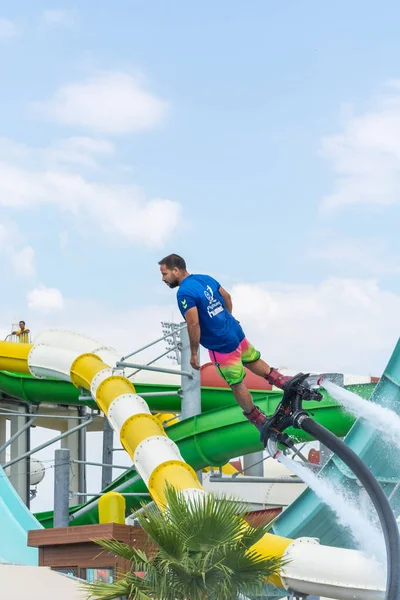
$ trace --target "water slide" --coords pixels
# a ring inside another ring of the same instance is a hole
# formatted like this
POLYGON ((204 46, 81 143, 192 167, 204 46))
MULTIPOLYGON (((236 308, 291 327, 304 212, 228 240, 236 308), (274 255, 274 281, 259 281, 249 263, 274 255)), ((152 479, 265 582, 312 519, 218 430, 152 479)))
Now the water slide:
MULTIPOLYGON (((0 343, 0 370, 22 373, 30 373, 36 377, 51 377, 72 382, 77 388, 89 391, 99 407, 107 417, 133 462, 135 468, 147 487, 154 501, 159 504, 165 501, 164 492, 167 481, 188 498, 200 497, 205 493, 193 469, 184 458, 184 442, 181 451, 173 440, 167 436, 158 419, 152 415, 145 401, 137 393, 131 382, 123 373, 109 367, 115 363, 107 350, 86 339, 66 333, 43 332, 34 345, 8 342, 0 343)), ((295 540, 267 533, 254 547, 259 553, 281 557, 288 561, 272 583, 282 588, 295 590, 304 593, 343 599, 374 599, 383 598, 385 585, 384 576, 376 562, 367 558, 358 551, 322 545, 312 538, 300 538, 295 540)), ((224 454, 220 438, 210 431, 210 447, 215 447, 220 455, 224 454)), ((196 447, 196 451, 208 465, 216 462, 208 454, 208 447, 196 447)), ((226 412, 227 421, 224 427, 241 426, 232 412, 230 421, 226 412)), ((232 445, 232 456, 241 454, 242 450, 232 445)), ((213 419, 213 413, 201 417, 213 419)), ((200 424, 193 418, 193 428, 200 424)), ((179 424, 180 429, 186 425, 185 421, 179 424)), ((186 453, 190 449, 186 443, 186 453)))
POLYGON ((42 527, 36 518, 29 511, 12 485, 1 467, 0 468, 0 521, 1 525, 0 544, 0 563, 8 563, 28 565, 36 565, 38 560, 38 549, 27 547, 27 531, 38 529, 42 527))
MULTIPOLYGON (((211 464, 215 466, 223 465, 233 457, 257 451, 262 449, 257 431, 244 419, 229 389, 202 386, 202 404, 203 414, 168 427, 168 436, 177 444, 184 459, 197 471, 211 464)), ((81 392, 69 382, 52 379, 37 379, 29 375, 0 372, 0 391, 14 397, 34 403, 53 403, 76 406, 83 403, 78 399, 81 392)), ((311 404, 315 419, 337 435, 342 437, 347 433, 355 419, 347 413, 325 393, 323 402, 311 404)), ((123 474, 108 487, 105 491, 117 490, 129 493, 148 492, 146 487, 134 469, 123 474)), ((97 499, 91 499, 85 505, 71 508, 72 525, 80 525, 98 522, 97 499)), ((180 387, 176 382, 177 376, 173 375, 166 381, 162 378, 159 382, 146 383, 133 379, 137 394, 151 391, 174 392, 180 387)), ((281 397, 281 391, 265 390, 251 390, 257 403, 268 415, 273 413, 281 397)), ((167 396, 148 398, 149 407, 153 411, 180 411, 180 396, 167 396)), ((348 385, 349 389, 366 398, 370 396, 376 384, 348 385)), ((44 527, 53 527, 53 514, 51 510, 35 515, 44 527)), ((139 498, 127 497, 127 515, 140 503, 139 498)), ((296 432, 299 441, 306 441, 310 439, 301 431, 296 432)), ((94 401, 89 398, 84 404, 94 405, 94 401)))
MULTIPOLYGON (((80 400, 80 391, 69 382, 52 378, 38 379, 29 374, 23 374, 4 371, 0 371, 0 392, 33 404, 52 404, 77 407, 84 404, 91 408, 96 406, 95 401, 88 395, 85 401, 80 400)), ((175 394, 181 388, 179 375, 148 373, 142 372, 129 378, 134 384, 138 395, 156 392, 172 392, 169 396, 150 397, 146 399, 152 411, 162 413, 179 413, 181 409, 181 397, 175 394)), ((203 412, 227 406, 237 406, 230 390, 219 376, 214 385, 213 380, 208 377, 201 378, 202 391, 201 395, 203 412)), ((274 389, 265 381, 265 387, 260 388, 259 382, 264 383, 261 379, 248 372, 246 382, 256 403, 267 400, 268 411, 274 410, 282 395, 280 390, 274 389)), ((348 429, 355 419, 345 414, 338 403, 329 398, 328 394, 323 393, 327 402, 320 405, 330 409, 329 418, 333 427, 341 430, 348 429)), ((364 398, 369 398, 375 387, 376 383, 355 383, 345 386, 364 398)), ((113 364, 120 359, 119 355, 113 353, 113 364)), ((209 367, 215 368, 209 363, 202 367, 202 372, 209 367)), ((129 374, 129 369, 124 370, 129 374)))

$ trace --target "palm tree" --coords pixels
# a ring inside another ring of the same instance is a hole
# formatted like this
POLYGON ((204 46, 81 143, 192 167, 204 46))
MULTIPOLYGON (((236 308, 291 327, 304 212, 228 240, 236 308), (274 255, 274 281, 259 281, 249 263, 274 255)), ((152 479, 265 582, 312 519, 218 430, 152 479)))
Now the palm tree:
POLYGON ((265 579, 276 573, 282 564, 279 559, 262 556, 250 549, 268 531, 269 525, 250 526, 243 520, 248 509, 239 500, 211 494, 188 500, 169 486, 166 492, 166 506, 161 510, 155 505, 145 507, 137 517, 140 525, 146 531, 154 549, 147 553, 115 540, 97 541, 102 548, 129 561, 131 570, 119 575, 114 583, 101 583, 83 584, 90 598, 109 600, 124 598, 131 600, 228 600, 261 593, 265 579), (146 577, 140 577, 137 572, 144 572, 146 577))

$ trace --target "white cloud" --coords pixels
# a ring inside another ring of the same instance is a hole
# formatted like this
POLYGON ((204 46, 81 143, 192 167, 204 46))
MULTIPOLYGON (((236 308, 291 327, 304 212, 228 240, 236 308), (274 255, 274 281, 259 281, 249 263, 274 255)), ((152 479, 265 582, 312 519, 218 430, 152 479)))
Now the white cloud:
POLYGON ((114 145, 110 142, 105 140, 85 137, 72 137, 58 142, 49 148, 43 150, 43 158, 49 166, 66 165, 79 165, 91 168, 98 168, 98 163, 97 158, 109 157, 113 156, 115 149, 114 145))
POLYGON ((351 114, 348 110, 343 123, 343 132, 325 137, 322 146, 322 153, 330 163, 337 176, 335 191, 323 199, 321 207, 325 212, 342 206, 362 204, 384 206, 399 203, 400 193, 400 81, 390 81, 378 100, 374 109, 359 115, 351 114))
POLYGON ((398 333, 396 326, 400 312, 400 296, 383 290, 374 280, 340 279, 331 278, 316 285, 277 285, 265 283, 235 285, 232 289, 234 312, 241 322, 249 338, 262 350, 265 360, 274 366, 283 366, 291 370, 334 371, 358 374, 380 375, 397 341, 398 333))
POLYGON ((62 310, 64 306, 64 301, 61 291, 55 288, 49 288, 43 285, 42 285, 37 288, 30 291, 27 296, 28 306, 31 310, 45 312, 57 310, 62 310))
POLYGON ((97 166, 95 156, 111 156, 115 147, 107 141, 95 139, 78 137, 61 142, 47 149, 34 149, 5 140, 0 140, 0 206, 21 210, 31 210, 40 205, 55 205, 62 211, 72 214, 80 221, 84 220, 92 227, 97 227, 109 234, 117 234, 135 244, 153 247, 160 247, 173 235, 182 221, 181 205, 169 199, 159 198, 147 199, 143 191, 135 186, 103 183, 85 178, 76 167, 73 171, 70 166, 97 166))
POLYGON ((318 244, 318 248, 312 252, 312 257, 328 261, 335 268, 339 268, 343 271, 352 271, 356 268, 358 273, 372 275, 377 277, 380 276, 400 273, 400 260, 397 256, 390 253, 387 242, 383 240, 370 238, 357 240, 344 238, 340 240, 328 241, 323 240, 318 244))
MULTIPOLYGON (((178 308, 172 301, 170 305, 165 306, 153 303, 141 308, 121 310, 87 298, 72 298, 64 297, 59 290, 54 290, 50 288, 52 303, 57 305, 56 299, 62 297, 62 310, 45 311, 36 309, 47 305, 48 288, 41 286, 30 293, 27 308, 23 311, 24 317, 32 332, 33 337, 44 330, 54 328, 75 331, 81 334, 90 336, 101 343, 116 348, 121 354, 130 352, 162 336, 161 321, 170 320, 181 320, 178 308)), ((155 347, 137 356, 138 359, 153 358, 166 349, 165 345, 162 341, 155 347)), ((8 326, 7 321, 0 319, 0 328, 3 321, 5 330, 8 326)))
POLYGON ((18 143, 7 138, 0 138, 0 158, 8 162, 15 162, 30 165, 42 165, 44 168, 49 169, 75 165, 96 169, 100 166, 98 160, 114 156, 115 151, 115 147, 112 142, 99 138, 95 138, 80 136, 76 136, 56 141, 47 148, 31 148, 23 144, 18 143))
POLYGON ((0 256, 3 255, 11 262, 17 277, 28 279, 35 275, 35 254, 34 249, 30 246, 21 246, 24 239, 17 225, 11 221, 0 222, 0 256))
POLYGON ((50 27, 55 27, 59 26, 68 27, 72 27, 74 23, 74 16, 70 11, 53 9, 48 9, 43 12, 42 16, 42 20, 45 26, 50 27))
POLYGON ((52 120, 67 125, 76 125, 93 131, 111 134, 123 134, 152 128, 163 120, 167 111, 167 103, 159 99, 143 88, 142 83, 138 78, 124 72, 104 72, 91 77, 85 81, 74 82, 61 87, 50 100, 35 105, 36 109, 43 118, 52 120))
POLYGON ((24 278, 28 279, 34 277, 36 271, 35 266, 35 254, 34 249, 30 246, 26 246, 18 251, 13 251, 11 255, 11 260, 15 270, 16 274, 24 278))
MULTIPOLYGON (((314 285, 291 285, 264 283, 254 284, 245 283, 234 285, 231 290, 235 315, 240 321, 248 338, 262 351, 264 360, 277 367, 285 367, 293 371, 335 371, 361 375, 380 375, 388 360, 399 336, 396 326, 400 312, 400 295, 388 292, 372 280, 331 278, 314 285)), ((160 321, 169 320, 182 321, 174 298, 168 305, 154 304, 141 308, 121 310, 82 298, 63 298, 59 290, 49 290, 42 286, 29 296, 29 306, 23 312, 34 336, 43 329, 54 328, 69 329, 93 337, 103 343, 114 347, 122 353, 132 351, 160 336, 160 321), (63 307, 63 311, 42 314, 33 308, 51 306, 63 307)), ((155 357, 165 347, 161 344, 147 353, 148 358, 155 357)), ((203 352, 203 362, 209 359, 203 352)))
POLYGON ((15 37, 19 34, 19 30, 17 26, 11 21, 7 19, 3 18, 0 18, 0 41, 3 40, 8 40, 14 37, 15 37))

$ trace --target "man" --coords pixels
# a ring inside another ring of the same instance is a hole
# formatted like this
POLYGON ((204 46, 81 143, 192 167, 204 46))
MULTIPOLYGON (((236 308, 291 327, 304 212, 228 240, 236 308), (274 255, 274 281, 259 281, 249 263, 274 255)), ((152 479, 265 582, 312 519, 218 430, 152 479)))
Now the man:
POLYGON ((29 343, 29 335, 30 331, 29 329, 25 327, 25 321, 21 320, 20 322, 19 320, 19 325, 20 329, 12 332, 12 335, 15 335, 19 337, 19 342, 24 343, 29 343))
POLYGON ((207 349, 211 360, 231 388, 235 398, 248 420, 261 430, 267 416, 259 408, 254 405, 252 397, 244 382, 245 374, 244 365, 255 374, 264 378, 271 384, 281 388, 291 378, 281 374, 261 359, 260 354, 247 339, 241 325, 232 315, 232 299, 228 292, 212 277, 205 275, 192 275, 187 272, 185 260, 177 254, 171 254, 159 261, 163 282, 171 288, 179 287, 177 298, 179 309, 187 323, 191 352, 190 364, 196 370, 200 369, 198 354, 200 344, 207 349))

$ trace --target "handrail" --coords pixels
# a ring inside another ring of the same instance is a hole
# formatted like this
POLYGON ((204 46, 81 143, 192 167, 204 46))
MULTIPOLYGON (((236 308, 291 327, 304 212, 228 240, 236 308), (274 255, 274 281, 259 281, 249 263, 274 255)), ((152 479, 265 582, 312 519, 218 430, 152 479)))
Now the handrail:
MULTIPOLYGON (((20 340, 19 336, 15 334, 9 333, 4 339, 4 341, 17 342, 21 341, 20 340)), ((26 334, 24 334, 28 336, 28 342, 26 343, 31 343, 31 334, 30 332, 26 334)))

